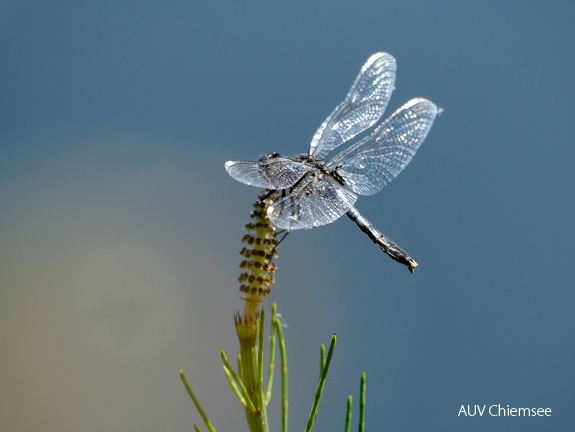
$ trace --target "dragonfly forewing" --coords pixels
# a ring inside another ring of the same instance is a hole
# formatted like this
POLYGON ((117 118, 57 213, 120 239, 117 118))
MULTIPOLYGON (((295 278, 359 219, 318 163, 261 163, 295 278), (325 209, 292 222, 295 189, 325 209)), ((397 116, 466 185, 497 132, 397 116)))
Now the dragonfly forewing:
POLYGON ((229 161, 225 163, 225 168, 229 175, 236 180, 242 183, 252 186, 275 190, 288 188, 293 185, 312 168, 309 164, 282 157, 271 157, 265 156, 256 161, 229 161))
POLYGON ((375 124, 383 115, 393 91, 396 75, 396 60, 388 53, 375 53, 366 61, 345 98, 326 119, 315 133, 310 145, 309 154, 318 160, 323 160, 334 149, 375 124))

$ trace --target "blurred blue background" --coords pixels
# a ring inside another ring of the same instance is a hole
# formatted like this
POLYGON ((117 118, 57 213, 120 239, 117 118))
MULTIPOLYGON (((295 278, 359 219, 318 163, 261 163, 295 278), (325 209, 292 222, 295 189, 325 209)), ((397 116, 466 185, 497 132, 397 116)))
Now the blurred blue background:
MULTIPOLYGON (((389 112, 413 97, 427 97, 444 109, 410 167, 379 195, 358 200, 357 209, 420 262, 414 275, 384 255, 345 216, 329 226, 291 234, 281 246, 275 285, 266 304, 276 300, 286 324, 290 386, 290 429, 303 430, 317 381, 319 346, 337 332, 338 344, 317 420, 316 431, 343 430, 346 395, 358 397, 360 373, 367 371, 367 429, 395 431, 572 431, 575 424, 574 227, 574 144, 573 131, 575 10, 572 2, 492 2, 428 1, 271 3, 168 1, 3 1, 0 6, 0 429, 7 431, 187 431, 201 421, 179 381, 177 370, 183 367, 218 430, 246 430, 244 415, 222 373, 218 350, 237 353, 232 314, 243 306, 238 289, 240 239, 258 190, 231 180, 222 167, 227 159, 253 159, 272 150, 291 155, 305 151, 315 130, 345 94, 364 61, 375 51, 388 51, 398 59, 398 77, 389 112), (457 412, 466 404, 552 408, 551 418, 461 417, 457 412)), ((269 410, 274 431, 279 429, 279 400, 277 391, 269 410)))

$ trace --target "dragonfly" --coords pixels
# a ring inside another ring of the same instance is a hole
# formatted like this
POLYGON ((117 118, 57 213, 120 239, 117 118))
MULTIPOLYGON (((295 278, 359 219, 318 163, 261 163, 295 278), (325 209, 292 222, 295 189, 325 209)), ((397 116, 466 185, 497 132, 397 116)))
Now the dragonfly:
POLYGON ((267 217, 276 229, 288 232, 300 229, 307 229, 332 223, 345 213, 383 251, 393 259, 407 266, 412 274, 417 264, 410 255, 373 226, 354 206, 359 195, 365 196, 374 195, 390 183, 409 163, 425 139, 436 117, 441 110, 432 102, 423 98, 411 99, 380 123, 393 91, 396 77, 396 59, 386 52, 379 52, 370 56, 362 67, 345 98, 326 119, 316 131, 311 141, 308 152, 294 157, 286 157, 276 153, 269 153, 254 161, 233 160, 225 162, 225 169, 232 178, 244 184, 266 189, 267 195, 260 195, 260 199, 273 194, 275 198, 267 208, 267 217))

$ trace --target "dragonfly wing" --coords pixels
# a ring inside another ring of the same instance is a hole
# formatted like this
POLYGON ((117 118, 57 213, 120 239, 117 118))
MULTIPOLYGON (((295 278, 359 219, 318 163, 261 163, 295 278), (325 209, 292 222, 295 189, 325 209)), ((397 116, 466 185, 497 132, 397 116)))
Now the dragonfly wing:
POLYGON ((269 189, 285 189, 290 187, 294 184, 312 168, 308 165, 288 158, 265 156, 256 161, 229 161, 225 163, 225 169, 231 177, 240 182, 249 185, 269 189))
POLYGON ((330 169, 335 170, 343 179, 347 188, 360 195, 371 195, 378 192, 395 178, 409 163, 426 137, 438 112, 438 108, 431 101, 421 98, 416 98, 409 101, 397 110, 368 136, 333 157, 327 164, 330 169))
POLYGON ((332 150, 370 127, 380 119, 386 108, 394 88, 396 73, 396 62, 394 57, 387 53, 375 53, 366 61, 345 98, 326 119, 316 132, 310 144, 309 154, 322 161, 332 150))
POLYGON ((275 227, 279 229, 292 230, 315 227, 331 223, 347 212, 354 204, 357 198, 356 194, 343 187, 330 177, 308 174, 292 189, 288 195, 269 206, 267 212, 267 216, 275 227))

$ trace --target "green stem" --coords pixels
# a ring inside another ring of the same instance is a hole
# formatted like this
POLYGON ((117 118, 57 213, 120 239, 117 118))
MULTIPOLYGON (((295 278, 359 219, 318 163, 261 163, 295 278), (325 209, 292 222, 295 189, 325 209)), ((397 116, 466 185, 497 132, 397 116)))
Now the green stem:
POLYGON ((365 427, 365 405, 366 383, 366 376, 365 372, 362 372, 360 382, 360 391, 359 414, 359 432, 363 432, 365 427))
POLYGON ((250 400, 248 403, 249 398, 247 400, 244 396, 243 390, 238 387, 238 382, 233 378, 234 373, 226 366, 224 366, 223 369, 227 379, 230 385, 236 396, 242 405, 246 408, 251 404, 251 408, 253 405, 250 400))
POLYGON ((252 400, 252 406, 248 406, 245 410, 246 416, 250 431, 255 432, 267 432, 269 429, 267 415, 264 402, 263 383, 260 377, 260 366, 258 361, 260 356, 257 342, 259 339, 260 319, 246 319, 236 318, 236 328, 240 345, 240 351, 239 360, 241 364, 239 368, 241 372, 240 379, 246 390, 247 399, 252 400))
POLYGON ((287 378, 288 376, 287 359, 285 343, 283 335, 283 329, 281 323, 276 314, 274 314, 273 318, 278 337, 281 362, 281 373, 282 395, 282 432, 287 432, 288 424, 288 382, 287 378))
POLYGON ((259 398, 261 401, 262 407, 265 411, 266 406, 264 390, 263 385, 263 343, 265 327, 264 328, 265 320, 265 311, 263 307, 261 308, 260 317, 259 335, 258 342, 258 358, 257 362, 258 366, 257 373, 258 384, 259 394, 259 398))
MULTIPOLYGON (((216 432, 216 430, 205 413, 201 405, 195 396, 193 392, 189 383, 188 382, 183 370, 179 370, 180 377, 197 410, 200 414, 206 426, 210 432, 216 432)), ((194 427, 199 430, 195 424, 194 427)))
POLYGON ((347 403, 346 414, 345 427, 344 431, 346 432, 350 432, 351 423, 352 411, 352 396, 348 394, 347 403))
POLYGON ((323 368, 321 372, 319 381, 311 411, 309 416, 308 421, 306 428, 306 432, 311 432, 319 407, 319 405, 328 371, 335 347, 336 343, 336 337, 335 333, 332 337, 326 360, 323 368))
POLYGON ((275 354, 276 334, 275 330, 277 305, 275 302, 272 305, 271 313, 272 321, 270 337, 269 355, 268 372, 267 378, 268 376, 267 388, 265 396, 265 406, 267 406, 271 398, 274 377, 275 363, 275 354))

